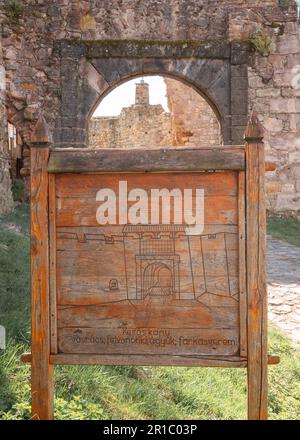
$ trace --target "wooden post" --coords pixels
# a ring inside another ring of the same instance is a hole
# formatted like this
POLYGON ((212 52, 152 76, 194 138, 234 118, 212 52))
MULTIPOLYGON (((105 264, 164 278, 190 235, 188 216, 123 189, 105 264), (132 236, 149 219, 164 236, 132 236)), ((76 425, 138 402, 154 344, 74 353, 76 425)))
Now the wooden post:
POLYGON ((31 139, 31 261, 31 275, 32 315, 31 319, 32 345, 32 358, 31 362, 32 372, 32 418, 45 420, 53 418, 53 366, 49 364, 50 346, 49 307, 49 251, 48 216, 48 174, 47 167, 51 140, 46 122, 41 115, 37 123, 31 139))
POLYGON ((253 112, 245 133, 246 147, 246 199, 247 233, 247 299, 248 303, 247 312, 248 366, 248 419, 253 420, 262 420, 267 419, 268 392, 267 373, 268 358, 267 353, 267 294, 265 265, 266 261, 266 227, 264 181, 265 166, 263 138, 263 129, 258 120, 257 116, 253 112))

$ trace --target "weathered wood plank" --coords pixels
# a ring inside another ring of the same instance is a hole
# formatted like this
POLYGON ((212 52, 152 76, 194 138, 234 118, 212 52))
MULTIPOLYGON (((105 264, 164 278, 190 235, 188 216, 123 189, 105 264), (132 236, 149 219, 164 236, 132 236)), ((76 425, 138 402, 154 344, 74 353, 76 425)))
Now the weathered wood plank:
MULTIPOLYGON (((95 365, 99 364, 108 365, 108 361, 113 363, 109 365, 120 364, 120 360, 124 360, 128 362, 131 362, 127 357, 117 355, 109 355, 105 357, 98 355, 68 355, 61 354, 57 355, 50 355, 50 363, 55 364, 76 364, 95 365)), ((189 365, 190 366, 217 366, 242 367, 247 368, 247 358, 233 358, 227 357, 223 359, 218 358, 218 362, 224 362, 224 365, 211 365, 212 359, 208 359, 203 357, 199 359, 197 356, 197 362, 203 362, 203 364, 189 365), (225 364, 228 361, 230 365, 225 364), (209 361, 210 365, 206 365, 209 361)), ((268 355, 268 365, 278 365, 280 362, 280 357, 275 355, 268 355)), ((31 353, 25 353, 20 356, 21 363, 31 363, 32 358, 31 353)), ((135 355, 132 362, 130 365, 142 365, 140 364, 134 364, 143 357, 135 355)), ((166 361, 172 362, 172 360, 168 355, 166 361)), ((165 362, 160 365, 167 365, 165 362)), ((156 364, 145 364, 148 365, 158 365, 156 364)), ((191 360, 195 360, 194 356, 191 360)), ((159 355, 160 359, 163 356, 159 355)), ((156 363, 156 360, 152 361, 156 363)), ((186 363, 182 365, 186 366, 186 363)))
POLYGON ((203 175, 194 173, 190 176, 183 174, 168 175, 164 174, 152 174, 148 175, 136 174, 123 174, 123 176, 102 175, 68 175, 58 176, 56 187, 57 198, 56 215, 56 223, 58 227, 69 226, 98 226, 98 221, 96 215, 99 207, 103 202, 96 201, 98 190, 108 188, 113 195, 113 205, 116 209, 116 224, 121 224, 120 219, 121 214, 119 204, 121 198, 122 213, 127 203, 127 211, 125 223, 130 223, 128 214, 135 201, 127 201, 131 190, 139 189, 147 192, 146 208, 149 224, 152 219, 152 215, 155 211, 153 205, 157 207, 158 223, 163 223, 162 216, 167 204, 166 200, 162 203, 162 199, 155 190, 168 190, 170 205, 170 224, 174 221, 176 214, 180 214, 183 224, 186 216, 192 209, 185 207, 183 216, 182 206, 185 201, 185 190, 192 190, 193 210, 195 206, 196 190, 202 190, 204 197, 204 216, 205 224, 226 225, 236 225, 238 208, 237 195, 237 173, 230 172, 213 174, 205 173, 206 180, 203 175), (172 190, 176 191, 180 189, 182 198, 179 205, 174 203, 174 199, 170 194, 172 190), (164 202, 164 210, 162 205, 164 202))
POLYGON ((202 148, 180 148, 137 150, 110 149, 88 150, 79 150, 75 149, 61 150, 55 150, 51 152, 48 169, 49 173, 79 173, 122 172, 151 172, 174 171, 227 170, 245 170, 245 154, 243 148, 221 147, 208 149, 202 148))
POLYGON ((32 314, 31 318, 32 326, 32 417, 35 419, 53 419, 53 366, 49 364, 50 343, 49 300, 49 248, 48 225, 48 179, 47 166, 49 154, 48 148, 31 147, 31 281, 32 303, 32 314))
POLYGON ((143 328, 146 324, 148 328, 183 329, 196 328, 217 329, 235 329, 239 326, 238 313, 238 304, 233 302, 232 306, 212 308, 201 303, 201 296, 196 304, 189 300, 174 301, 163 308, 161 304, 150 304, 150 300, 144 303, 136 303, 126 300, 108 303, 104 303, 100 305, 70 306, 58 306, 58 324, 59 328, 69 327, 70 328, 82 327, 95 328, 117 329, 125 326, 129 328, 143 328), (166 315, 165 310, 167 310, 167 317, 166 315))
POLYGON ((254 420, 267 418, 268 393, 267 376, 267 294, 265 269, 266 227, 265 216, 264 181, 265 166, 264 155, 264 146, 262 142, 262 129, 257 119, 256 115, 252 115, 246 134, 246 161, 247 165, 246 176, 247 206, 247 282, 248 304, 248 419, 254 420))
POLYGON ((131 355, 130 357, 126 355, 118 355, 72 354, 59 354, 50 356, 50 362, 54 365, 126 365, 149 366, 153 366, 204 367, 212 367, 245 368, 247 365, 247 360, 244 358, 228 356, 224 357, 204 356, 191 356, 157 355, 131 355))
POLYGON ((80 197, 84 194, 88 198, 95 198, 95 191, 105 187, 111 188, 118 193, 120 181, 127 181, 127 188, 128 192, 135 188, 142 188, 146 191, 148 196, 150 196, 152 188, 165 188, 169 190, 176 188, 184 183, 184 188, 196 188, 203 189, 205 196, 237 196, 238 192, 237 172, 233 171, 222 171, 218 172, 186 173, 158 173, 154 175, 143 173, 128 173, 128 179, 125 174, 80 174, 76 175, 66 174, 58 174, 56 177, 56 194, 58 198, 80 197))
POLYGON ((56 259, 57 248, 56 239, 56 205, 55 182, 56 175, 49 175, 49 233, 50 241, 49 239, 50 263, 50 276, 49 280, 50 286, 50 323, 51 341, 51 345, 50 349, 53 354, 57 353, 57 324, 56 289, 57 266, 56 259))
POLYGON ((135 354, 201 355, 224 356, 237 356, 239 352, 239 340, 237 328, 211 329, 203 329, 195 328, 183 329, 177 328, 173 329, 156 327, 152 328, 129 328, 125 327, 117 328, 80 328, 63 328, 58 330, 58 344, 59 352, 66 354, 125 354, 129 356, 135 354))
MULTIPOLYGON (((57 199, 57 214, 56 221, 57 227, 62 227, 67 226, 71 227, 78 226, 98 226, 99 224, 96 216, 97 210, 100 206, 102 202, 97 202, 95 198, 87 198, 83 196, 82 198, 67 198, 57 199)), ((229 196, 215 197, 208 196, 204 197, 205 209, 205 223, 208 225, 212 224, 237 225, 238 221, 237 202, 237 198, 229 196)), ((181 211, 174 210, 171 205, 171 220, 170 224, 173 224, 173 220, 176 214, 181 213, 181 211)), ((120 223, 120 215, 117 209, 116 224, 120 223)), ((162 224, 162 211, 159 212, 159 223, 162 224)), ((151 218, 151 211, 149 206, 148 215, 149 223, 151 218)), ((128 211, 134 203, 128 203, 128 211)), ((117 205, 118 203, 118 199, 116 199, 117 205)), ((126 221, 130 224, 129 220, 126 221)))
POLYGON ((238 206, 239 228, 238 226, 239 234, 239 263, 238 267, 239 279, 239 290, 240 312, 239 324, 240 326, 240 356, 247 356, 247 297, 246 274, 246 234, 245 225, 246 221, 245 202, 245 173, 240 171, 239 176, 239 185, 238 206))

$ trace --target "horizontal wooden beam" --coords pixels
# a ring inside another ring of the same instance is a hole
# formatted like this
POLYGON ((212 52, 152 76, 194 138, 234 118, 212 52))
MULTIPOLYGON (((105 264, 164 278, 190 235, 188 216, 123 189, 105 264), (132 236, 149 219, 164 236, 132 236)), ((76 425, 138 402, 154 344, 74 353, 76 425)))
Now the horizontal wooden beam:
POLYGON ((209 170, 232 170, 236 171, 245 170, 245 153, 243 147, 237 147, 233 148, 229 147, 217 148, 182 148, 126 150, 122 149, 100 149, 96 150, 82 149, 59 149, 51 151, 48 167, 49 173, 86 173, 125 172, 193 172, 209 170))
POLYGON ((59 354, 50 356, 50 363, 59 365, 62 364, 79 364, 92 365, 96 364, 105 365, 130 365, 153 366, 171 366, 210 367, 246 367, 246 359, 238 357, 219 357, 215 358, 212 356, 197 356, 148 355, 96 355, 82 354, 78 355, 72 354, 59 354))
MULTIPOLYGON (((65 364, 104 365, 143 365, 147 366, 151 365, 172 366, 186 366, 205 367, 209 366, 214 367, 237 367, 244 368, 247 366, 247 362, 246 358, 232 357, 217 358, 209 357, 170 356, 158 355, 149 356, 141 355, 128 356, 118 355, 87 355, 59 354, 57 355, 50 355, 50 363, 56 365, 65 364)), ((268 365, 276 365, 280 363, 280 356, 268 355, 268 365)), ((31 353, 26 353, 20 356, 20 360, 24 363, 31 363, 31 353)))

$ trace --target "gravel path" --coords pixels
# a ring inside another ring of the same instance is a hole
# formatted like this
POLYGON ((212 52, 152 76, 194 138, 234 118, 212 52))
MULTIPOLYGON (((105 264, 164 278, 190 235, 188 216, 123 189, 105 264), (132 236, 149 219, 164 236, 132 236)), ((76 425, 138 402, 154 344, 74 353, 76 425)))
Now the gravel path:
POLYGON ((277 325, 281 329, 295 342, 300 343, 300 247, 292 245, 283 241, 268 236, 268 286, 269 308, 269 319, 277 325))

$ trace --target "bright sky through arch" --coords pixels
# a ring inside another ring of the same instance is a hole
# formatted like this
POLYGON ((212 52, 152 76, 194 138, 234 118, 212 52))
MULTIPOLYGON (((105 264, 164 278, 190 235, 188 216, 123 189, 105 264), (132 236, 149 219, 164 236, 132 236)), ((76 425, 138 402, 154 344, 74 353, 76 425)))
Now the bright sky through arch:
POLYGON ((94 112, 93 117, 100 116, 116 116, 120 114, 122 108, 131 106, 135 100, 135 91, 136 83, 140 82, 142 78, 149 84, 150 98, 150 104, 161 104, 165 111, 169 111, 166 95, 166 86, 163 77, 159 76, 146 76, 144 77, 139 77, 132 80, 128 81, 116 88, 103 99, 98 107, 94 112))

